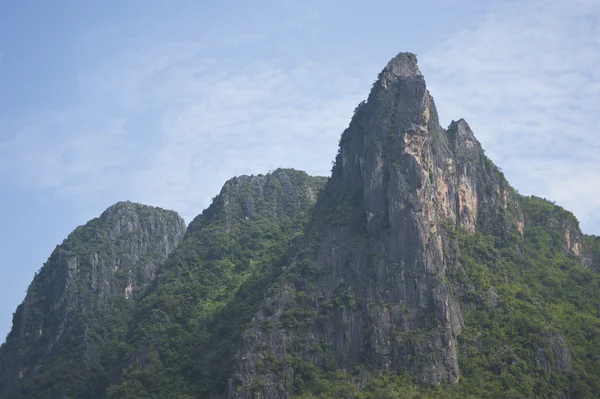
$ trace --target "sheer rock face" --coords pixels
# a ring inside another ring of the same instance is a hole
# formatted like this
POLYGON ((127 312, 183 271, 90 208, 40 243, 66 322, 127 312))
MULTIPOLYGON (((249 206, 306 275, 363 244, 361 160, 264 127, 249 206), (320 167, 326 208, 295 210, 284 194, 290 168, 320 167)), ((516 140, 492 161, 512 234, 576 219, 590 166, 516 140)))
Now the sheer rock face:
POLYGON ((444 278, 447 269, 455 266, 445 257, 444 247, 449 244, 443 226, 448 223, 474 232, 497 218, 499 208, 511 210, 511 217, 499 227, 523 232, 522 214, 515 209, 516 197, 500 173, 487 159, 465 120, 452 123, 447 131, 440 127, 436 109, 413 55, 404 53, 391 60, 379 76, 366 102, 359 105, 347 130, 343 133, 332 176, 316 206, 316 215, 306 241, 317 240, 317 248, 311 256, 296 259, 314 270, 305 284, 282 278, 246 333, 237 368, 231 380, 228 398, 251 398, 257 391, 262 399, 286 397, 283 389, 294 381, 294 365, 280 365, 279 371, 259 366, 266 355, 281 359, 291 354, 323 366, 325 351, 332 351, 338 366, 349 371, 362 363, 370 369, 414 372, 422 384, 457 383, 460 375, 457 360, 456 338, 463 328, 461 310, 444 278), (301 328, 289 329, 282 322, 285 312, 295 306, 315 313, 301 328), (263 329, 265 321, 280 328, 263 329))
MULTIPOLYGON (((109 208, 99 217, 78 228, 60 245, 56 247, 49 259, 36 275, 27 292, 26 298, 13 315, 13 327, 0 351, 0 397, 9 398, 16 385, 43 373, 49 373, 52 369, 53 359, 66 349, 77 358, 74 364, 87 366, 96 360, 100 342, 96 342, 98 331, 94 331, 94 322, 102 313, 113 314, 127 310, 138 294, 154 277, 157 266, 177 247, 183 236, 186 228, 183 220, 174 212, 127 202, 121 202, 109 208)), ((117 328, 113 325, 107 328, 117 328)))

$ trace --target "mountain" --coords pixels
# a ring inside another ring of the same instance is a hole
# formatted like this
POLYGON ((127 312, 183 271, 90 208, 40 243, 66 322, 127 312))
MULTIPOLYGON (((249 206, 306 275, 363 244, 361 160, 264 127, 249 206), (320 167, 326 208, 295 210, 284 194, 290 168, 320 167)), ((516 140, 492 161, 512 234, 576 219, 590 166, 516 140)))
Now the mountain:
POLYGON ((265 175, 237 177, 227 181, 210 206, 191 222, 184 234, 184 223, 172 212, 126 203, 117 204, 99 218, 76 230, 54 253, 34 280, 23 305, 16 310, 12 331, 0 351, 0 398, 226 398, 230 399, 337 398, 371 399, 380 398, 545 398, 566 399, 595 398, 600 390, 600 238, 583 234, 574 215, 544 198, 520 196, 486 154, 466 121, 459 119, 443 129, 414 54, 400 53, 380 72, 366 101, 358 105, 347 129, 343 132, 330 178, 314 177, 293 169, 280 169, 265 175))
POLYGON ((0 398, 52 398, 97 397, 106 384, 115 355, 127 329, 127 319, 145 286, 153 280, 158 266, 179 244, 185 232, 185 222, 174 212, 123 201, 109 208, 99 217, 76 229, 54 251, 29 286, 25 300, 17 309, 13 317, 13 327, 0 351, 0 398))
MULTIPOLYGON (((315 208, 315 216, 305 236, 302 252, 291 259, 246 330, 227 392, 227 398, 354 397, 371 384, 376 387, 383 379, 408 373, 417 384, 433 392, 443 386, 446 397, 535 397, 556 397, 598 386, 597 375, 573 374, 577 366, 591 373, 597 363, 596 352, 585 345, 580 350, 593 362, 574 364, 575 337, 571 342, 567 334, 578 334, 564 318, 569 309, 578 311, 579 326, 594 329, 598 320, 598 277, 585 267, 593 263, 585 249, 587 240, 597 246, 597 239, 584 238, 574 217, 541 200, 519 196, 487 157, 464 119, 452 123, 446 131, 439 124, 436 108, 413 54, 402 53, 390 61, 378 78, 366 102, 360 104, 342 138, 331 177, 315 208), (576 274, 579 286, 567 282, 576 274), (585 306, 575 300, 592 300, 585 306)), ((403 382, 397 392, 384 397, 402 397, 403 388, 411 390, 412 384, 403 382)))
POLYGON ((237 177, 227 182, 210 207, 191 222, 182 244, 165 263, 136 311, 128 336, 129 348, 123 359, 121 377, 108 391, 108 398, 172 397, 176 391, 182 397, 209 397, 223 392, 233 365, 233 354, 244 328, 258 308, 263 295, 284 266, 281 262, 282 257, 295 251, 294 241, 302 235, 304 227, 310 218, 315 201, 327 179, 320 177, 312 177, 303 172, 290 169, 279 169, 267 175, 237 177))

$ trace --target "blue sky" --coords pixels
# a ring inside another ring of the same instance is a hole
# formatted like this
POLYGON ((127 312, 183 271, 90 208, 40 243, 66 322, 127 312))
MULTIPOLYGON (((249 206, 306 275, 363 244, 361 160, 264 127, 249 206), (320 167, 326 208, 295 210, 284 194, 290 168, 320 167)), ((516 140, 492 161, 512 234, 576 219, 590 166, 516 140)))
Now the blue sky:
POLYGON ((366 98, 373 81, 388 60, 400 51, 415 51, 444 125, 464 116, 490 155, 521 193, 544 196, 575 212, 586 233, 600 234, 600 0, 514 0, 481 2, 472 0, 392 1, 158 1, 58 0, 50 2, 24 0, 16 2, 0 1, 0 254, 0 342, 10 328, 12 313, 24 297, 29 282, 56 246, 74 229, 119 200, 130 200, 177 210, 188 222, 208 205, 225 180, 235 175, 264 173, 279 167, 292 167, 327 176, 337 149, 337 142, 357 103, 366 98))

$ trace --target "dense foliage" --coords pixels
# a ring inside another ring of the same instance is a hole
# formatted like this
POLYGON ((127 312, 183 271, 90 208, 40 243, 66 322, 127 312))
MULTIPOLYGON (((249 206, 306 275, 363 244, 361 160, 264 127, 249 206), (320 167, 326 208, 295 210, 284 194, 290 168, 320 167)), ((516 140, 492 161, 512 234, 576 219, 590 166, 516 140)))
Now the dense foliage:
MULTIPOLYGON (((457 386, 418 387, 410 376, 383 372, 370 372, 362 368, 346 371, 316 367, 312 363, 296 359, 294 364, 300 379, 289 391, 296 398, 491 398, 581 398, 594 398, 600 388, 600 275, 581 264, 582 260, 565 248, 565 230, 578 228, 572 214, 545 200, 533 197, 520 197, 520 203, 526 222, 522 237, 511 233, 506 238, 469 232, 446 225, 451 242, 457 242, 458 246, 448 245, 446 255, 457 265, 447 277, 459 296, 465 319, 465 328, 459 337, 461 380, 457 386)), ((587 236, 585 242, 591 257, 597 260, 597 238, 587 236)))
MULTIPOLYGON (((191 224, 183 242, 162 266, 152 283, 135 305, 121 296, 110 298, 98 308, 90 306, 71 311, 68 329, 50 361, 53 366, 23 381, 15 398, 51 397, 82 398, 221 398, 234 366, 234 360, 242 333, 262 302, 268 289, 283 279, 303 280, 301 251, 314 245, 306 240, 307 227, 318 241, 318 227, 338 223, 361 226, 352 197, 329 202, 331 209, 320 209, 309 226, 316 197, 326 182, 324 178, 313 178, 294 170, 280 170, 266 176, 235 179, 227 183, 210 207, 191 224), (81 356, 94 355, 82 368, 81 356), (86 340, 79 339, 85 330, 86 340)), ((547 201, 536 197, 519 197, 518 208, 526 220, 522 234, 512 228, 514 220, 500 209, 488 225, 473 234, 442 221, 446 244, 445 255, 451 267, 446 277, 460 303, 465 325, 459 337, 460 383, 454 386, 419 387, 411 375, 369 370, 362 366, 352 370, 340 370, 325 348, 322 368, 296 355, 280 359, 265 358, 265 367, 293 366, 296 378, 287 391, 292 398, 449 398, 592 398, 600 389, 600 279, 597 272, 600 258, 600 238, 581 235, 580 257, 573 254, 569 235, 580 232, 574 215, 547 201)), ((43 303, 50 295, 63 270, 52 265, 59 260, 51 257, 30 288, 32 314, 23 319, 16 316, 25 310, 20 306, 14 319, 32 322, 45 317, 43 303)), ((87 256, 99 251, 117 251, 102 233, 101 221, 95 221, 86 229, 78 229, 60 248, 87 256)), ((301 326, 306 317, 320 317, 297 307, 282 318, 287 327, 301 326)), ((352 306, 352 295, 342 292, 331 306, 352 306)), ((133 273, 156 254, 149 252, 146 259, 132 266, 133 273)), ((116 275, 119 289, 127 283, 127 276, 116 275)), ((47 319, 44 324, 58 329, 60 320, 47 319)), ((82 285, 80 289, 86 296, 94 295, 82 285)), ((31 346, 32 356, 40 349, 31 346)))
POLYGON ((134 306, 133 301, 125 298, 126 287, 133 282, 140 288, 152 279, 154 273, 149 273, 165 258, 165 237, 152 237, 147 234, 152 229, 166 228, 182 235, 185 226, 182 219, 174 212, 131 203, 120 203, 108 209, 103 215, 77 228, 59 245, 36 275, 27 292, 27 297, 14 314, 12 331, 0 350, 0 385, 12 385, 10 399, 45 397, 51 398, 68 397, 101 397, 104 393, 117 358, 117 350, 125 339, 129 322, 134 306), (128 223, 131 228, 115 232, 116 227, 128 223))
POLYGON ((317 195, 325 183, 326 178, 310 177, 303 172, 292 170, 279 170, 272 174, 255 178, 242 178, 228 182, 210 207, 191 224, 187 235, 180 247, 170 258, 140 304, 133 320, 128 346, 123 358, 125 369, 119 383, 109 387, 108 398, 137 398, 208 397, 221 394, 232 371, 233 354, 245 325, 256 311, 266 290, 278 275, 285 259, 294 252, 294 240, 301 235, 310 216, 317 195))

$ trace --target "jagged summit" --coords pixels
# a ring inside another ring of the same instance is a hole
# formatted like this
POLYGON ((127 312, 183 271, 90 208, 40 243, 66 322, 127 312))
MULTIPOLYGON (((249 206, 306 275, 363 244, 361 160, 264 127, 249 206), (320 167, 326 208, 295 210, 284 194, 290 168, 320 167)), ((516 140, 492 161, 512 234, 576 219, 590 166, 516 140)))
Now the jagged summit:
POLYGON ((417 55, 409 52, 401 52, 389 61, 385 68, 383 69, 382 73, 386 73, 392 76, 401 77, 418 76, 422 76, 422 75, 418 67, 417 55))
MULTIPOLYGON (((373 88, 368 101, 375 95, 382 91, 388 91, 397 92, 398 90, 403 91, 410 87, 415 85, 425 87, 425 83, 424 78, 419 69, 416 55, 411 53, 399 53, 397 56, 391 59, 383 70, 379 73, 377 81, 373 88)), ((419 92, 414 93, 419 97, 419 92)))
POLYGON ((306 172, 292 168, 278 168, 265 174, 240 175, 231 178, 225 182, 221 190, 221 194, 225 192, 232 186, 242 184, 245 182, 252 184, 257 184, 265 181, 269 179, 282 179, 285 181, 290 180, 290 176, 294 176, 298 178, 307 179, 310 177, 306 172))
POLYGON ((128 208, 134 208, 139 207, 152 208, 154 207, 133 202, 128 200, 123 200, 125 201, 119 201, 108 207, 103 213, 111 212, 119 209, 128 208))
POLYGON ((416 55, 409 53, 400 53, 388 62, 386 66, 380 73, 377 80, 372 89, 364 106, 360 106, 351 124, 360 125, 362 130, 374 130, 369 135, 372 139, 382 139, 385 135, 394 134, 401 135, 406 132, 411 133, 418 133, 427 130, 429 124, 436 129, 438 122, 438 117, 434 102, 427 89, 425 80, 418 67, 416 55))
POLYGON ((452 120, 449 126, 448 131, 455 131, 453 130, 459 131, 462 135, 466 135, 471 136, 475 138, 474 134, 471 129, 469 123, 468 125, 467 121, 462 118, 457 121, 452 120))
MULTIPOLYGON (((400 53, 383 69, 366 102, 359 106, 349 126, 343 133, 331 178, 316 206, 316 216, 307 241, 318 241, 315 252, 301 261, 306 271, 319 270, 318 274, 307 282, 298 280, 270 298, 269 307, 278 311, 268 317, 270 322, 283 327, 268 330, 262 323, 272 310, 257 313, 256 322, 248 329, 238 365, 229 388, 229 398, 251 398, 253 380, 265 381, 259 392, 263 398, 286 398, 279 388, 291 382, 271 370, 257 370, 256 362, 266 346, 274 349, 267 354, 278 359, 295 353, 293 347, 317 347, 324 341, 338 369, 351 370, 362 365, 370 369, 394 371, 413 370, 418 381, 425 384, 458 383, 460 376, 457 338, 464 326, 461 307, 452 288, 443 275, 457 267, 455 259, 449 255, 446 226, 451 225, 474 232, 482 225, 496 226, 501 231, 517 231, 523 217, 512 210, 515 201, 510 188, 494 166, 489 164, 466 122, 460 119, 447 131, 440 126, 436 109, 414 54, 400 53), (296 307, 309 311, 339 303, 339 292, 352 293, 356 304, 332 308, 320 317, 307 320, 300 330, 287 329, 279 316, 296 307), (425 345, 411 343, 406 337, 426 331, 425 345)), ((315 355, 310 361, 322 367, 323 359, 315 355)), ((294 366, 285 368, 287 375, 294 375, 294 366)))
POLYGON ((298 207, 312 206, 316 200, 317 193, 325 183, 326 178, 309 176, 306 172, 293 169, 279 168, 266 174, 250 175, 242 175, 227 179, 219 193, 213 200, 212 204, 193 220, 187 228, 190 233, 196 231, 207 222, 222 218, 228 220, 227 225, 231 224, 233 220, 242 218, 247 221, 273 214, 286 214, 290 215, 298 213, 298 207))
POLYGON ((451 122, 447 130, 447 133, 454 151, 464 152, 465 151, 474 150, 481 151, 481 145, 475 136, 468 123, 463 119, 451 122))

